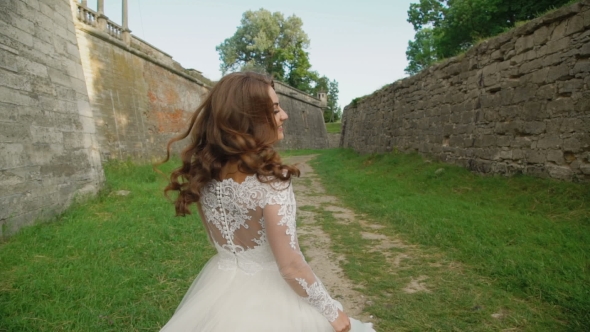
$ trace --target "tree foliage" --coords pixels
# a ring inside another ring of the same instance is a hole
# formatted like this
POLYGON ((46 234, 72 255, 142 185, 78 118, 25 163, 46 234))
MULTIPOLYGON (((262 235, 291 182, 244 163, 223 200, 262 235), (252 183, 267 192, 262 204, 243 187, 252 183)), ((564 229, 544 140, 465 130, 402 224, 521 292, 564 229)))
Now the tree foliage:
POLYGON ((274 78, 302 91, 315 95, 320 92, 328 93, 328 108, 326 112, 337 113, 338 89, 338 83, 327 78, 312 70, 307 49, 310 43, 308 36, 302 29, 303 23, 301 19, 294 15, 285 18, 283 14, 279 12, 272 13, 264 8, 257 11, 248 11, 243 14, 240 25, 234 35, 224 40, 216 49, 220 56, 221 63, 220 68, 223 74, 236 71, 253 71, 270 75, 274 78))
POLYGON ((514 26, 516 22, 529 20, 550 9, 564 5, 572 0, 420 0, 419 3, 411 3, 408 13, 408 20, 413 26, 416 33, 414 40, 409 42, 406 54, 409 64, 405 71, 409 74, 414 74, 440 59, 451 57, 473 46, 478 40, 496 35, 514 26))

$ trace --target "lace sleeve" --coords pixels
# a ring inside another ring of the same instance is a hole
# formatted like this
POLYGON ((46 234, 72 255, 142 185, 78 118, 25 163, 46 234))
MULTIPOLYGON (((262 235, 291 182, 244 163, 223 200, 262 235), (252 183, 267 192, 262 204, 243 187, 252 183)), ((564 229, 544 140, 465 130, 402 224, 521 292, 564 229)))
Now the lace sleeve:
POLYGON ((318 277, 313 272, 301 253, 297 239, 295 221, 295 212, 296 206, 292 186, 289 181, 284 184, 279 184, 280 188, 276 188, 277 184, 269 184, 275 187, 270 190, 263 211, 268 240, 282 275, 285 280, 298 295, 302 297, 332 322, 338 317, 338 307, 336 303, 330 296, 318 277))

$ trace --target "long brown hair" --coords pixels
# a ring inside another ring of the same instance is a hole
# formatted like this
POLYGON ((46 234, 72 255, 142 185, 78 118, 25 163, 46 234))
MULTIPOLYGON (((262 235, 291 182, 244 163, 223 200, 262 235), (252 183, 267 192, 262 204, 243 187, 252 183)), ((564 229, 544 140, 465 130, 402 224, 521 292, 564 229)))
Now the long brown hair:
POLYGON ((181 152, 182 166, 174 170, 171 174, 169 183, 164 190, 167 195, 169 191, 179 191, 175 203, 176 215, 191 214, 189 207, 192 203, 199 202, 202 188, 212 180, 219 180, 222 167, 228 163, 236 163, 240 172, 248 174, 256 174, 260 182, 281 181, 288 181, 292 175, 299 176, 299 170, 295 167, 282 164, 279 154, 272 148, 277 139, 277 125, 273 117, 274 106, 268 92, 269 87, 274 88, 274 82, 265 76, 250 72, 228 74, 218 82, 192 116, 187 131, 167 142, 167 155, 163 163, 169 160, 171 145, 190 136, 190 143, 181 152))

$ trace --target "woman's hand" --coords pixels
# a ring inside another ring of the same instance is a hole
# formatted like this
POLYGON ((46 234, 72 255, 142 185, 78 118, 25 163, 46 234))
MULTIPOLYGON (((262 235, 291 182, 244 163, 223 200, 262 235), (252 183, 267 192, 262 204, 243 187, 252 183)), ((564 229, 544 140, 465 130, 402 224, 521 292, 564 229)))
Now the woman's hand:
POLYGON ((332 322, 331 323, 332 326, 336 332, 346 332, 350 331, 351 327, 351 325, 350 321, 348 317, 345 313, 340 310, 338 310, 338 317, 332 322))

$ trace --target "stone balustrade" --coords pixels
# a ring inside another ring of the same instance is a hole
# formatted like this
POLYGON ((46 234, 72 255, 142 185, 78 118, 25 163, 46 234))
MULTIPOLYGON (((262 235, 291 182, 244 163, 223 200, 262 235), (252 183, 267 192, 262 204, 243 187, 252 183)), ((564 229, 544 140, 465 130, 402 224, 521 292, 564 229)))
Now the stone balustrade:
POLYGON ((78 12, 77 18, 82 22, 88 25, 95 27, 97 26, 97 19, 98 13, 92 10, 80 3, 77 3, 77 14, 78 12))
POLYGON ((106 33, 112 37, 122 41, 129 45, 131 41, 130 31, 127 26, 127 2, 124 0, 123 7, 123 25, 120 25, 108 19, 108 17, 104 15, 104 0, 98 0, 98 11, 95 11, 87 7, 87 1, 77 2, 76 0, 77 11, 78 15, 77 16, 78 20, 83 23, 106 33))
POLYGON ((107 33, 111 36, 118 39, 122 40, 123 28, 119 25, 111 21, 107 21, 106 30, 107 33))

